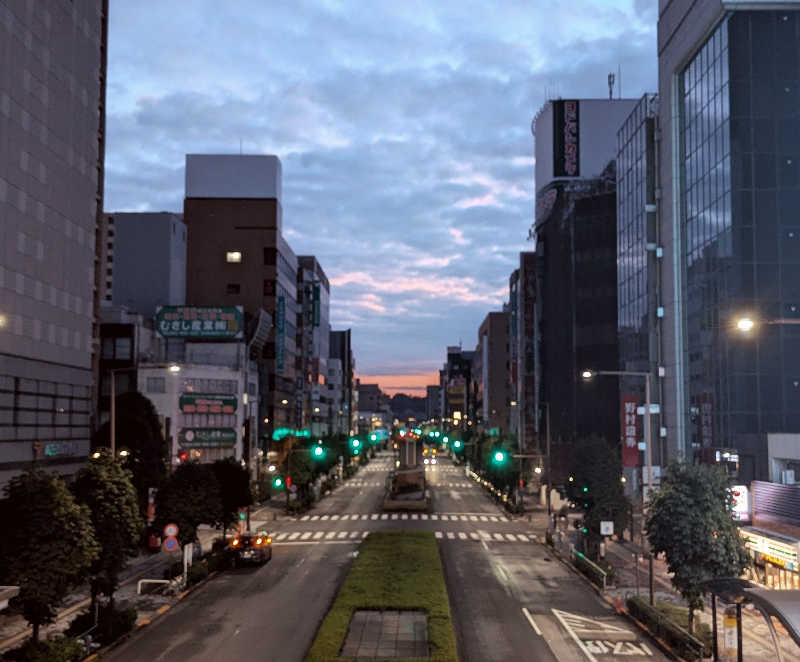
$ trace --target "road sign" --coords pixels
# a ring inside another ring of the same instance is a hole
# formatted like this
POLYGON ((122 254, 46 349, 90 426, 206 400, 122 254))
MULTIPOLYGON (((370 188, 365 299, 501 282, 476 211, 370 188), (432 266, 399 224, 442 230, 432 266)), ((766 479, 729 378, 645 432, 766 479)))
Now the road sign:
POLYGON ((177 525, 173 523, 169 523, 164 528, 163 533, 165 537, 174 537, 178 535, 179 529, 177 525))
POLYGON ((614 525, 613 521, 600 521, 600 533, 604 536, 609 535, 607 536, 613 535, 614 531, 614 525))
POLYGON ((179 543, 177 538, 170 536, 165 539, 162 545, 164 550, 170 552, 177 551, 179 547, 179 543))

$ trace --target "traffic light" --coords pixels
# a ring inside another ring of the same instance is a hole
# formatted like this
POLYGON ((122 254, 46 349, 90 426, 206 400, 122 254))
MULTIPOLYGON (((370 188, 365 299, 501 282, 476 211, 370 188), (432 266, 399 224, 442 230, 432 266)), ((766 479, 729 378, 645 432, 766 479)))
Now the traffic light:
POLYGON ((244 510, 240 510, 238 514, 239 520, 243 520, 242 521, 246 519, 246 513, 244 510))
POLYGON ((460 440, 455 440, 453 443, 453 448, 457 451, 461 450, 463 446, 463 442, 460 440))
POLYGON ((377 435, 373 433, 373 434, 370 435, 370 441, 375 442, 377 441, 377 435))
POLYGON ((284 483, 283 479, 279 476, 275 476, 273 479, 272 484, 273 488, 278 489, 282 489, 284 485, 284 483))
POLYGON ((508 459, 508 455, 505 451, 501 450, 496 450, 493 454, 492 458, 494 463, 498 465, 504 465, 508 459))
POLYGON ((187 451, 183 451, 179 454, 179 458, 180 462, 184 462, 188 460, 189 456, 189 455, 187 451))
POLYGON ((443 441, 444 444, 448 444, 449 443, 449 439, 448 436, 444 436, 442 441, 443 441))
POLYGON ((323 446, 319 445, 312 446, 311 452, 312 458, 317 459, 322 459, 325 454, 325 450, 323 446))

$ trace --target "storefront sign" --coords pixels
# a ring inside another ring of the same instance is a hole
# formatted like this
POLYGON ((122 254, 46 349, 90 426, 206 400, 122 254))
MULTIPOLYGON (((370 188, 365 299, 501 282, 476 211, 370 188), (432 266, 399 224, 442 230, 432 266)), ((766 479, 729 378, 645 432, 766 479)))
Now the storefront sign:
POLYGON ((745 542, 745 547, 754 551, 764 560, 789 570, 798 570, 798 547, 800 543, 792 544, 773 539, 744 529, 740 529, 740 534, 745 542))
POLYGON ((637 402, 638 400, 636 396, 628 394, 621 396, 621 427, 623 440, 622 449, 622 463, 624 467, 636 467, 639 463, 639 452, 638 448, 639 430, 638 416, 636 414, 637 402))
POLYGON ((161 306, 160 306, 156 310, 156 329, 161 336, 167 338, 203 338, 226 339, 239 339, 243 337, 243 310, 242 306, 228 307, 161 306))
POLYGON ((181 411, 185 413, 233 414, 236 410, 238 398, 235 396, 206 394, 182 393, 179 399, 179 406, 181 411))
POLYGON ((730 487, 733 502, 732 507, 732 515, 735 520, 740 521, 750 521, 749 491, 747 486, 740 485, 730 487))
POLYGON ((235 446, 236 440, 236 431, 231 428, 181 428, 178 438, 179 444, 183 447, 199 448, 222 447, 231 447, 235 446))
POLYGON ((559 100, 553 102, 553 113, 554 177, 576 177, 580 175, 579 162, 579 102, 575 100, 559 100))
POLYGON ((285 323, 285 296, 278 296, 276 303, 275 323, 276 329, 275 355, 276 361, 276 371, 279 375, 283 374, 284 366, 285 323))
MULTIPOLYGON (((79 442, 69 441, 60 441, 56 442, 34 442, 33 447, 35 457, 65 457, 78 455, 82 449, 82 445, 79 445, 79 442)), ((86 452, 84 447, 83 452, 86 452)))

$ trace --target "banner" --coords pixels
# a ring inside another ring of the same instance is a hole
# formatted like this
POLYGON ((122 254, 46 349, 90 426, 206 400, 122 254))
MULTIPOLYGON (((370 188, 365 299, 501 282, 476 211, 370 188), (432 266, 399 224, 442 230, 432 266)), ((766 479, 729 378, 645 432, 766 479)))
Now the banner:
POLYGON ((180 395, 179 402, 180 411, 187 413, 234 414, 237 407, 238 396, 201 394, 191 393, 184 393, 180 395))
POLYGON ((553 173, 555 177, 576 177, 580 175, 579 160, 579 102, 575 100, 558 100, 553 102, 553 173))
POLYGON ((180 446, 185 447, 199 448, 204 447, 231 447, 235 446, 237 434, 235 430, 231 428, 182 428, 179 433, 178 441, 180 446))
POLYGON ((276 373, 282 376, 284 368, 285 323, 285 296, 277 296, 275 322, 276 330, 275 352, 276 364, 276 373))
POLYGON ((639 458, 638 441, 640 437, 640 429, 638 417, 636 412, 638 399, 635 395, 626 394, 621 396, 621 415, 622 449, 622 461, 623 467, 636 467, 639 463, 639 458))
POLYGON ((241 306, 224 307, 158 306, 156 312, 156 330, 163 338, 198 338, 221 339, 239 339, 243 337, 243 310, 241 306))

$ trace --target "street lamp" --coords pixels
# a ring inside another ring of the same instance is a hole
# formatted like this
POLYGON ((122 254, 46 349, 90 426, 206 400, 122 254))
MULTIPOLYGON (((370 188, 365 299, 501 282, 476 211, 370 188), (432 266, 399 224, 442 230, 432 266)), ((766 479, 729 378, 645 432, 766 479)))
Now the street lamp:
POLYGON ((737 320, 736 325, 738 330, 744 333, 748 333, 755 327, 755 322, 751 318, 747 317, 742 317, 737 320))
POLYGON ((175 364, 171 364, 168 368, 169 372, 173 373, 173 374, 177 373, 181 371, 181 367, 179 365, 175 364))
MULTIPOLYGON (((653 483, 652 468, 652 454, 650 416, 651 412, 651 373, 642 371, 619 371, 601 370, 597 371, 585 370, 581 374, 584 380, 590 380, 596 375, 629 376, 645 378, 645 409, 644 422, 645 450, 647 470, 648 488, 651 488, 653 483)), ((643 502, 645 501, 644 482, 643 480, 643 502)))

